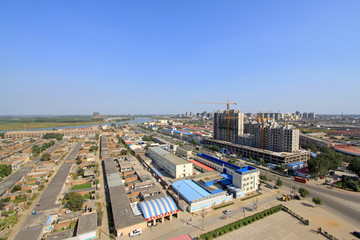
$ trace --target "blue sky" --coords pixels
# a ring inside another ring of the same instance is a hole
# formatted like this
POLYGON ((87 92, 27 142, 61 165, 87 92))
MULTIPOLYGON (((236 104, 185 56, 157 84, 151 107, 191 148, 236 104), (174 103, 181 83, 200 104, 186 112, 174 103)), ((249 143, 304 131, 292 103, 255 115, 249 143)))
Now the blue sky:
MULTIPOLYGON (((335 113, 360 113, 360 1, 311 0, 307 1, 247 1, 187 1, 183 0, 145 1, 63 1, 0 1, 0 86, 1 92, 0 115, 33 114, 91 114, 94 110, 106 114, 177 113, 190 110, 194 112, 212 111, 212 105, 198 105, 194 102, 223 102, 228 99, 238 103, 237 108, 247 112, 265 111, 335 113)), ((215 105, 214 109, 225 109, 224 105, 215 105)))

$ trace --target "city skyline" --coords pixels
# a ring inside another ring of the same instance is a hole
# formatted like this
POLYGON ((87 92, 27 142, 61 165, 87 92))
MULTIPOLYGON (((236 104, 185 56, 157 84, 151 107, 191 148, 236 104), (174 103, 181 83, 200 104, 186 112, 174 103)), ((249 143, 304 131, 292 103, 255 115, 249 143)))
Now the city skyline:
POLYGON ((188 111, 199 112, 225 109, 225 105, 198 105, 194 102, 224 102, 228 99, 239 104, 233 108, 246 112, 314 112, 318 114, 359 114, 358 94, 360 89, 359 74, 360 50, 358 46, 360 39, 358 28, 360 5, 358 1, 337 2, 333 1, 269 2, 246 2, 230 1, 225 4, 214 1, 182 2, 155 1, 119 2, 114 1, 103 4, 86 1, 36 2, 16 1, 3 1, 0 5, 0 25, 3 35, 0 41, 0 82, 3 100, 0 104, 0 115, 67 115, 90 114, 94 111, 106 114, 176 114, 188 111))

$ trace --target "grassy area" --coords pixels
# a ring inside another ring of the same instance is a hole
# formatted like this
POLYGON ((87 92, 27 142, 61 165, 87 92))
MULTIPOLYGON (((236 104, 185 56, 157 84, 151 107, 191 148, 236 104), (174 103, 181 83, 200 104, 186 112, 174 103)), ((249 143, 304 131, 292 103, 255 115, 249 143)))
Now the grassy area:
POLYGON ((71 123, 67 122, 39 122, 29 123, 25 123, 25 127, 24 128, 24 123, 12 122, 14 123, 1 123, 0 121, 0 131, 13 130, 19 130, 28 129, 47 128, 58 127, 71 126, 84 125, 99 124, 99 122, 97 121, 89 121, 87 122, 75 122, 71 123))
POLYGON ((82 184, 74 185, 72 188, 72 190, 83 189, 91 188, 91 183, 86 183, 82 184))
POLYGON ((17 219, 16 215, 12 215, 12 216, 7 217, 1 222, 0 226, 3 228, 7 228, 16 224, 17 223, 17 219))
POLYGON ((216 207, 214 207, 214 211, 215 210, 229 206, 235 203, 233 202, 220 206, 216 207))
POLYGON ((327 129, 323 129, 307 128, 298 128, 300 131, 306 134, 309 133, 325 133, 331 131, 327 129))

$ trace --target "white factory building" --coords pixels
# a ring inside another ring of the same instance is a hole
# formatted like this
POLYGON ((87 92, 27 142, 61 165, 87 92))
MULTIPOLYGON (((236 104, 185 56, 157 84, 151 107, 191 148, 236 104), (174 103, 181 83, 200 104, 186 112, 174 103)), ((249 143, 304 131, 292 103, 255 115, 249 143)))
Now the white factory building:
POLYGON ((193 174, 193 167, 192 163, 181 158, 159 147, 152 147, 148 148, 148 154, 149 156, 159 167, 164 169, 164 171, 170 175, 175 178, 178 178, 190 176, 193 174))

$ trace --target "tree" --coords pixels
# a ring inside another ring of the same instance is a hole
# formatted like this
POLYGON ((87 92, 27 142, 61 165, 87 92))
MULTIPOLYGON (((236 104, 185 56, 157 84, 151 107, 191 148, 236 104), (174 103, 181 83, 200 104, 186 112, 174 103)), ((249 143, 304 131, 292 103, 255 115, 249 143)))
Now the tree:
POLYGON ((47 134, 43 135, 43 138, 46 139, 56 139, 57 141, 61 141, 63 138, 63 134, 51 133, 45 133, 47 134))
POLYGON ((260 158, 259 161, 261 165, 265 165, 265 162, 263 158, 260 158))
POLYGON ((145 136, 141 139, 144 141, 152 141, 153 140, 153 136, 151 135, 147 136, 145 136))
POLYGON ((122 150, 121 150, 120 154, 123 155, 127 155, 128 153, 128 151, 124 149, 122 150))
POLYGON ((83 197, 79 194, 74 192, 70 192, 70 193, 65 194, 64 198, 65 202, 65 205, 69 207, 70 210, 75 211, 81 210, 82 206, 84 202, 84 201, 83 197))
POLYGON ((40 147, 38 145, 34 145, 32 148, 32 151, 33 155, 38 155, 40 152, 40 147))
POLYGON ((16 192, 21 190, 21 185, 15 185, 12 189, 11 192, 13 192, 11 193, 16 192))
POLYGON ((50 153, 45 152, 42 156, 41 159, 41 161, 49 161, 51 157, 50 153))
POLYGON ((320 198, 316 197, 315 197, 311 200, 317 205, 321 205, 322 204, 322 200, 320 198))
POLYGON ((89 150, 90 152, 97 151, 98 150, 98 146, 94 145, 92 146, 91 146, 89 150))
POLYGON ((80 175, 83 176, 84 174, 84 169, 82 168, 78 168, 76 172, 78 174, 76 175, 80 175))
POLYGON ((201 144, 199 142, 194 140, 195 139, 191 139, 191 141, 190 141, 193 145, 198 146, 201 144))
POLYGON ((282 180, 279 178, 278 178, 276 182, 276 186, 281 187, 283 184, 282 180))
POLYGON ((350 164, 348 166, 348 170, 352 171, 353 172, 359 176, 360 176, 360 159, 358 158, 353 158, 352 160, 351 158, 350 164))
POLYGON ((111 123, 111 126, 115 128, 116 128, 116 124, 115 123, 111 123))
POLYGON ((12 167, 10 165, 0 164, 0 177, 3 178, 11 174, 12 170, 12 167))
POLYGON ((5 137, 5 133, 7 132, 2 132, 1 134, 0 132, 0 136, 3 140, 5 137))
POLYGON ((77 156, 76 159, 76 164, 79 165, 82 163, 81 157, 79 156, 77 156))
POLYGON ((300 187, 299 190, 300 196, 304 198, 308 197, 310 193, 309 192, 306 188, 300 187))

